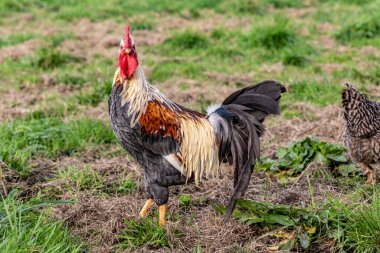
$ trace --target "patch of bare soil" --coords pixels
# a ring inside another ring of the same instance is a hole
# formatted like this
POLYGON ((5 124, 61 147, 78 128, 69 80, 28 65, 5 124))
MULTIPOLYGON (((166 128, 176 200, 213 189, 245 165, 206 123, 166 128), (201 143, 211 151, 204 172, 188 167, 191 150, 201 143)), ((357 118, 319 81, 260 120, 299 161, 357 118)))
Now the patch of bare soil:
MULTIPOLYGON (((204 103, 208 103, 212 101, 220 102, 219 103, 236 89, 223 84, 229 81, 227 77, 225 78, 217 76, 222 80, 221 82, 213 80, 209 82, 207 86, 203 84, 196 80, 192 80, 190 79, 186 80, 180 79, 170 79, 164 82, 156 85, 158 88, 165 91, 164 93, 167 97, 175 102, 187 107, 193 108, 197 105, 204 103), (181 85, 187 88, 181 89, 181 85)), ((235 80, 234 85, 237 81, 235 80)))
POLYGON ((325 23, 321 23, 317 25, 317 29, 322 33, 324 34, 328 34, 332 32, 334 30, 334 26, 332 24, 328 22, 323 22, 325 23))
POLYGON ((286 8, 284 9, 285 13, 287 13, 290 17, 294 18, 298 18, 302 17, 315 13, 317 9, 316 8, 308 7, 306 8, 286 8))
POLYGON ((198 19, 187 18, 182 16, 160 16, 158 19, 158 24, 156 30, 161 33, 165 33, 170 32, 174 29, 192 29, 207 33, 212 32, 214 29, 219 27, 224 28, 231 28, 229 29, 238 28, 247 31, 251 28, 252 22, 251 18, 247 17, 234 17, 218 14, 210 10, 203 10, 202 13, 202 18, 198 19))
POLYGON ((335 63, 327 63, 323 64, 318 64, 317 66, 321 68, 324 73, 328 75, 332 75, 335 71, 339 71, 343 69, 344 67, 344 65, 343 64, 335 63))
POLYGON ((14 60, 16 60, 24 56, 29 55, 30 55, 35 52, 35 51, 40 45, 40 41, 38 40, 29 40, 29 41, 12 46, 4 47, 0 49, 0 63, 1 63, 6 60, 4 59, 10 58, 14 60))
MULTIPOLYGON (((69 28, 73 31, 78 39, 69 39, 64 41, 61 46, 63 50, 80 57, 87 59, 92 55, 96 54, 104 56, 111 59, 116 59, 118 51, 117 50, 123 35, 124 25, 126 24, 118 24, 112 21, 98 22, 93 22, 87 19, 82 19, 69 28)), ((153 45, 162 43, 166 39, 165 33, 161 33, 156 31, 146 30, 135 30, 132 35, 135 41, 138 41, 138 45, 142 46, 147 45, 153 45)))
MULTIPOLYGON (((107 124, 108 122, 109 117, 108 108, 108 102, 106 101, 102 102, 99 105, 95 106, 91 106, 87 107, 84 113, 85 113, 85 116, 86 116, 92 119, 103 120, 107 120, 107 124)), ((84 115, 80 115, 83 116, 84 116, 84 115)))
POLYGON ((262 64, 262 68, 261 68, 265 73, 269 73, 276 74, 281 73, 284 67, 283 63, 281 62, 277 62, 279 63, 271 64, 262 64))
POLYGON ((116 33, 116 31, 122 31, 121 26, 111 21, 99 22, 96 23, 92 22, 88 19, 82 19, 68 28, 72 32, 76 35, 77 39, 73 40, 69 39, 64 41, 61 45, 61 47, 63 50, 82 58, 88 59, 88 56, 95 54, 99 54, 104 56, 108 58, 116 59, 117 55, 117 50, 114 49, 119 46, 121 35, 121 33, 116 33))
POLYGON ((55 80, 47 74, 44 74, 40 77, 41 81, 39 85, 20 84, 20 90, 15 90, 11 88, 4 87, 0 92, 0 122, 6 121, 22 117, 38 109, 47 109, 51 108, 51 99, 52 97, 56 98, 55 104, 65 105, 64 95, 71 93, 71 90, 66 88, 65 86, 57 85, 55 80))
POLYGON ((338 46, 336 41, 330 37, 326 35, 321 35, 319 39, 317 41, 313 41, 313 44, 316 46, 322 46, 324 49, 329 50, 345 50, 341 48, 344 46, 338 46))
POLYGON ((6 91, 0 91, 0 122, 6 121, 18 117, 20 117, 32 111, 37 101, 37 95, 33 92, 20 92, 10 89, 6 91))
POLYGON ((323 108, 316 107, 303 103, 298 103, 294 105, 296 109, 300 111, 300 114, 310 115, 314 116, 313 120, 306 120, 298 118, 287 120, 279 117, 277 118, 272 118, 269 123, 271 127, 267 127, 267 131, 263 139, 263 154, 271 156, 280 146, 284 146, 291 141, 301 140, 309 136, 314 136, 326 141, 337 143, 342 143, 342 137, 344 126, 343 111, 337 106, 330 106, 323 108))
POLYGON ((378 57, 380 57, 380 50, 370 45, 369 45, 362 47, 360 50, 361 53, 367 55, 378 57))

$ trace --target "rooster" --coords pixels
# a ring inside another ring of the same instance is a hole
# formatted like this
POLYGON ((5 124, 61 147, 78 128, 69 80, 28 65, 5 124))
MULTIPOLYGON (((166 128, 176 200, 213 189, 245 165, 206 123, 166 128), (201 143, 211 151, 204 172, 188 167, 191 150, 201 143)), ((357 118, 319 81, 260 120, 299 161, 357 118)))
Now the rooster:
POLYGON ((380 103, 371 101, 364 95, 361 94, 349 84, 346 84, 346 87, 342 93, 342 100, 344 111, 344 116, 346 123, 345 131, 343 137, 345 146, 347 147, 350 157, 354 162, 361 163, 364 173, 367 177, 367 181, 373 185, 376 181, 376 174, 374 169, 371 165, 372 163, 376 163, 380 161, 380 103))
POLYGON ((220 164, 227 162, 234 167, 234 189, 225 214, 225 221, 229 220, 237 199, 242 197, 249 183, 253 169, 253 165, 260 154, 260 143, 259 138, 264 132, 263 122, 266 116, 270 114, 279 115, 279 101, 282 93, 286 91, 285 87, 277 81, 267 81, 236 91, 224 100, 222 104, 209 108, 207 116, 193 111, 171 101, 157 89, 149 84, 140 66, 135 45, 130 36, 130 25, 125 29, 125 37, 121 40, 118 59, 118 67, 114 75, 112 91, 109 100, 109 110, 111 125, 116 136, 127 151, 140 164, 144 171, 144 183, 147 200, 140 213, 140 217, 145 217, 155 202, 159 208, 159 225, 165 225, 167 205, 169 196, 168 187, 193 182, 197 183, 208 175, 213 175, 219 172, 220 164))

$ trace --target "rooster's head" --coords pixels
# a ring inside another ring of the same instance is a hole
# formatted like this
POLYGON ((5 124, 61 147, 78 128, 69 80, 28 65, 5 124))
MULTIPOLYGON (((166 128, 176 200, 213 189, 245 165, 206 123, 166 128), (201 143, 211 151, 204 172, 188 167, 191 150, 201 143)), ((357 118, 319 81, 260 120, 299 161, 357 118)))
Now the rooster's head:
POLYGON ((120 75, 123 80, 127 79, 131 79, 138 65, 138 61, 137 54, 134 43, 130 36, 130 25, 127 25, 125 29, 125 37, 121 40, 119 52, 119 57, 118 66, 120 69, 120 75))

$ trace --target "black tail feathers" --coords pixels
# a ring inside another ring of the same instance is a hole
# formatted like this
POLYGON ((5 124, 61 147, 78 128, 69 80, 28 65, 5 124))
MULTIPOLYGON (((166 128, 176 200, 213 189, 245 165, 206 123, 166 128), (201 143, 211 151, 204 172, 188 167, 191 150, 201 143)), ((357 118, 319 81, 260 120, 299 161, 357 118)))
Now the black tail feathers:
POLYGON ((224 162, 229 162, 234 168, 234 190, 229 202, 225 216, 225 221, 228 221, 236 204, 236 200, 242 197, 248 186, 253 170, 252 166, 259 157, 260 153, 260 144, 259 137, 263 135, 264 131, 263 121, 267 115, 272 114, 276 115, 280 113, 279 102, 282 93, 286 92, 286 88, 277 81, 268 80, 235 92, 225 99, 221 106, 216 110, 209 117, 218 138, 219 146, 219 159, 224 162))

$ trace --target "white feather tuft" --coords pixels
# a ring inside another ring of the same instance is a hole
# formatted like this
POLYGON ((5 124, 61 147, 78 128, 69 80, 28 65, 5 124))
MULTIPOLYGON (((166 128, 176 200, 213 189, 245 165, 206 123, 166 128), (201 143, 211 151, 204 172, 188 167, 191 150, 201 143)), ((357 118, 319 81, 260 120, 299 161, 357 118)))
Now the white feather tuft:
POLYGON ((207 109, 207 114, 208 116, 217 110, 217 109, 221 107, 221 104, 212 104, 214 105, 210 105, 207 109))

